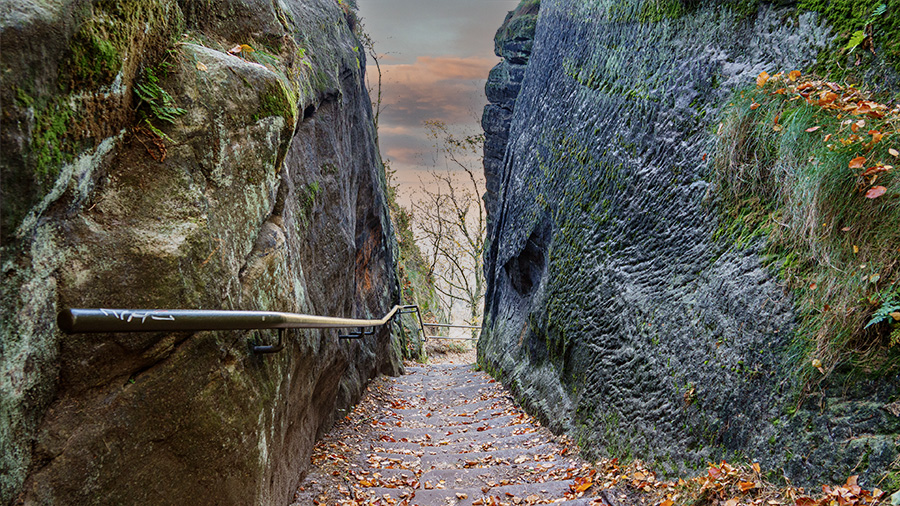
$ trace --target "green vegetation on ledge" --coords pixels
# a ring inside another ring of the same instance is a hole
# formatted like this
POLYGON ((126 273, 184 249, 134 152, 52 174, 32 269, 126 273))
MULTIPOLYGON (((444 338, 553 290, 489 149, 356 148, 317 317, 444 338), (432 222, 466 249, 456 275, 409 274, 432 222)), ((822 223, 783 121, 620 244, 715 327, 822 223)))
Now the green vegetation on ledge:
POLYGON ((900 163, 900 131, 897 124, 900 110, 874 102, 866 91, 793 73, 789 76, 761 74, 758 85, 735 94, 720 125, 714 177, 723 213, 723 230, 738 241, 764 235, 768 237, 766 251, 772 267, 793 291, 801 316, 796 336, 793 362, 801 379, 814 381, 838 370, 855 374, 882 374, 895 372, 900 362, 900 314, 892 309, 900 297, 900 169, 892 166, 900 163))
MULTIPOLYGON (((434 286, 435 281, 422 252, 415 242, 412 225, 413 215, 411 211, 401 206, 397 201, 397 188, 390 183, 393 172, 385 160, 385 172, 388 178, 388 204, 399 247, 398 274, 400 285, 401 304, 417 304, 425 321, 435 322, 441 319, 442 313, 439 297, 434 286)), ((404 321, 401 331, 404 358, 416 360, 425 360, 421 339, 418 336, 418 325, 404 321)))

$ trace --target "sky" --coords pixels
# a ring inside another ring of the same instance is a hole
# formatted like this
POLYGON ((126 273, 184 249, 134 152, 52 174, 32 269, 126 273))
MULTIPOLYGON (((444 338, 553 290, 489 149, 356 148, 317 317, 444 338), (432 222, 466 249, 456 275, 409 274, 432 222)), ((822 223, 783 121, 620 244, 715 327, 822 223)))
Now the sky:
MULTIPOLYGON (((408 206, 422 180, 427 180, 425 171, 445 168, 423 123, 428 120, 441 120, 457 135, 481 133, 480 118, 485 103, 484 86, 490 69, 501 60, 494 55, 493 39, 507 12, 515 8, 520 0, 357 0, 358 12, 366 31, 374 41, 382 73, 382 102, 379 123, 379 138, 382 157, 389 160, 400 190, 399 202, 408 206)), ((367 62, 367 78, 372 94, 373 106, 376 99, 377 71, 371 58, 367 62)), ((475 166, 476 172, 482 174, 481 166, 475 166)))

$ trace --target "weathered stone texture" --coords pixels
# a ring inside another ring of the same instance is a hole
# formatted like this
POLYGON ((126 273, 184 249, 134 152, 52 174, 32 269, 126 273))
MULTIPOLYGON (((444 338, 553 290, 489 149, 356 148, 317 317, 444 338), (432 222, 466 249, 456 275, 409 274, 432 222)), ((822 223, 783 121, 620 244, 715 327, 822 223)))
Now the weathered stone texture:
POLYGON ((531 53, 539 5, 538 1, 528 0, 509 13, 495 36, 495 54, 503 59, 491 71, 484 89, 489 103, 485 106, 482 117, 482 127, 485 133, 484 154, 483 158, 486 181, 486 192, 484 196, 488 215, 495 213, 499 189, 500 179, 512 115, 528 61, 531 53))
POLYGON ((479 346, 479 361, 510 384, 522 401, 554 428, 574 433, 590 452, 655 461, 661 471, 675 473, 739 455, 783 472, 795 483, 843 482, 848 474, 860 474, 868 486, 896 459, 900 419, 884 407, 900 393, 900 378, 821 385, 821 390, 799 404, 787 379, 796 364, 789 347, 796 317, 791 297, 763 264, 755 246, 742 248, 713 238, 719 219, 707 175, 721 106, 736 87, 750 85, 761 71, 806 69, 832 37, 814 15, 762 3, 751 14, 735 12, 726 2, 692 4, 676 16, 648 13, 654 2, 545 0, 541 4, 533 49, 517 96, 509 61, 492 71, 484 122, 488 139, 485 166, 491 201, 485 327, 479 346), (502 144, 504 115, 512 115, 507 142, 502 144))
POLYGON ((363 53, 351 30, 352 17, 330 0, 177 2, 164 0, 123 2, 0 2, 3 128, 2 329, 0 371, 0 504, 287 504, 307 464, 314 438, 354 402, 375 373, 399 374, 402 365, 388 328, 366 341, 339 342, 336 331, 287 331, 286 349, 277 355, 253 356, 250 345, 275 340, 275 331, 63 335, 55 325, 57 309, 68 307, 182 308, 276 310, 354 317, 380 317, 397 301, 396 246, 385 201, 384 182, 363 74, 363 53), (165 137, 156 136, 136 111, 135 82, 147 83, 148 68, 184 112, 173 123, 151 120, 165 137), (258 51, 235 56, 226 51, 237 43, 253 45, 258 51), (88 62, 78 61, 79 44, 89 45, 88 62))

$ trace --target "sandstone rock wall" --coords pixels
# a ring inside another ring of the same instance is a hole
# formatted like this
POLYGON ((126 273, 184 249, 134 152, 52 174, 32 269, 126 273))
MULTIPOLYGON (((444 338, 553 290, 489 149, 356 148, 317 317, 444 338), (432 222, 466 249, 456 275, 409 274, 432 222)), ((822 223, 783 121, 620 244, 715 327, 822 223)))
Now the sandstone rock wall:
MULTIPOLYGON (((572 433, 592 453, 653 461, 662 472, 682 473, 720 459, 757 461, 802 485, 842 481, 856 473, 871 487, 897 457, 900 420, 890 409, 900 390, 897 375, 878 379, 847 378, 823 383, 811 394, 799 398, 789 378, 801 357, 791 353, 791 340, 797 317, 791 295, 769 271, 758 252, 761 242, 742 246, 713 238, 720 219, 709 180, 709 165, 723 103, 738 87, 751 85, 760 71, 807 69, 835 35, 814 13, 774 4, 542 0, 530 58, 524 71, 510 57, 492 72, 484 118, 490 214, 485 330, 479 343, 479 361, 510 385, 525 404, 555 429, 572 433), (508 133, 500 126, 504 115, 510 118, 508 133)), ((512 36, 506 26, 497 36, 512 36)))
POLYGON ((0 504, 286 504, 306 465, 315 437, 358 398, 369 377, 400 372, 398 348, 387 328, 365 341, 339 342, 336 331, 287 331, 285 351, 275 355, 253 356, 250 345, 275 341, 275 331, 62 335, 55 323, 57 310, 70 307, 245 309, 276 310, 351 317, 380 317, 397 301, 396 246, 385 200, 384 182, 364 79, 364 53, 353 34, 354 14, 332 0, 279 1, 209 0, 0 2, 0 43, 2 47, 2 344, 0 360, 0 504))

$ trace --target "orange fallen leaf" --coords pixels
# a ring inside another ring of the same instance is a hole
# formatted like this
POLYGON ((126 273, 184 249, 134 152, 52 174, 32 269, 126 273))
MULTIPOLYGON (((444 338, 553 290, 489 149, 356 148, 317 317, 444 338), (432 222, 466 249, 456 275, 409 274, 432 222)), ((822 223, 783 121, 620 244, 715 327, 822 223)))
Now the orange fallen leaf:
MULTIPOLYGON (((756 462, 753 462, 751 466, 756 473, 760 473, 761 471, 760 464, 756 462)), ((792 74, 795 72, 797 72, 799 76, 799 71, 792 71, 791 74, 792 74)))
POLYGON ((796 506, 815 506, 817 501, 807 496, 803 496, 796 498, 795 503, 796 506))
POLYGON ((737 498, 733 498, 728 500, 724 503, 724 506, 737 506, 738 502, 739 502, 737 498))
POLYGON ((862 156, 860 156, 853 158, 849 163, 849 168, 854 169, 858 169, 863 168, 864 164, 865 164, 866 158, 862 156))
POLYGON ((889 166, 880 165, 879 165, 866 169, 861 175, 861 177, 867 177, 876 174, 889 171, 893 167, 889 166))
POLYGON ((756 102, 753 102, 750 107, 751 110, 755 110, 760 107, 760 104, 756 102))
POLYGON ((811 133, 816 131, 820 129, 822 127, 820 126, 816 126, 808 128, 804 131, 811 133))
POLYGON ((675 502, 669 499, 662 502, 661 502, 659 506, 673 506, 675 502))
POLYGON ((788 76, 790 80, 790 81, 794 82, 801 76, 801 72, 798 70, 794 70, 789 72, 788 76))
POLYGON ((869 199, 873 199, 877 198, 881 196, 886 192, 886 188, 883 186, 876 186, 871 188, 866 192, 865 197, 869 199))
POLYGON ((757 488, 757 484, 753 482, 745 482, 741 481, 740 483, 739 481, 739 487, 742 492, 746 492, 755 488, 757 488))
POLYGON ((764 86, 770 77, 770 76, 765 70, 758 75, 756 82, 757 82, 757 86, 760 87, 764 86))
POLYGON ((824 106, 829 105, 833 103, 838 98, 837 94, 830 92, 826 92, 819 101, 817 105, 824 106))

